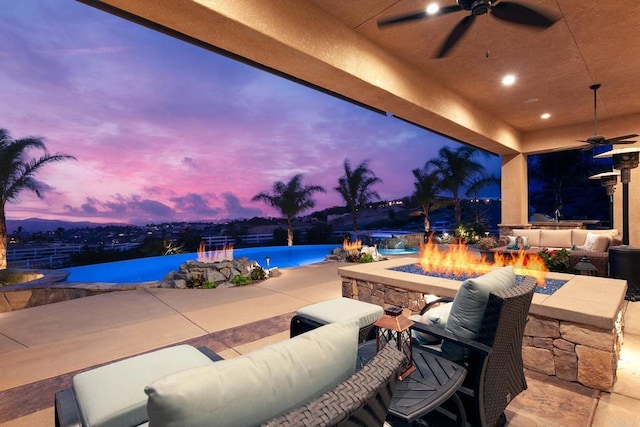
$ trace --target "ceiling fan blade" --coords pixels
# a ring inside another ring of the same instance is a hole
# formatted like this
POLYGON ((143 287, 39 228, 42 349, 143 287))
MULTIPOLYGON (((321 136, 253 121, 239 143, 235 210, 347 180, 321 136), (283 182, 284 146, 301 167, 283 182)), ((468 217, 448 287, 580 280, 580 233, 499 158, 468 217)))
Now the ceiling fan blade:
POLYGON ((435 58, 441 58, 445 57, 448 53, 463 36, 473 23, 475 19, 475 15, 469 15, 464 18, 456 25, 440 48, 435 58))
POLYGON ((548 16, 527 6, 512 2, 502 1, 491 8, 492 15, 501 20, 523 25, 533 26, 534 27, 547 28, 551 26, 560 19, 558 18, 548 16))
POLYGON ((438 16, 462 10, 461 6, 455 5, 453 6, 448 6, 440 8, 437 13, 431 14, 427 13, 426 10, 419 11, 406 14, 398 16, 387 18, 383 18, 378 20, 377 24, 379 28, 414 21, 438 16))
POLYGON ((628 134, 630 135, 625 135, 606 139, 605 141, 607 144, 624 142, 623 140, 629 139, 630 138, 634 138, 640 136, 637 134, 628 134))

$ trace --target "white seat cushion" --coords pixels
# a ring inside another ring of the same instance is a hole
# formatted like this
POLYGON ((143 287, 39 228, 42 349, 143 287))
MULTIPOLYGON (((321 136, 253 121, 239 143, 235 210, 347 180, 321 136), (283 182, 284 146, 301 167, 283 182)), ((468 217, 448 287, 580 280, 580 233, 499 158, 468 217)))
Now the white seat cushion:
POLYGON ((323 394, 348 378, 355 370, 359 329, 356 322, 329 324, 234 359, 220 361, 207 366, 173 374, 152 383, 145 390, 149 397, 147 407, 151 426, 198 426, 207 427, 252 426, 259 425, 323 394))
POLYGON ((384 309, 378 305, 344 297, 334 299, 306 306, 297 310, 297 315, 323 324, 354 321, 358 322, 360 328, 372 324, 384 315, 384 309))
POLYGON ((145 386, 155 380, 175 372, 191 368, 209 365, 213 363, 209 358, 194 347, 187 345, 179 345, 144 354, 119 361, 75 375, 72 381, 83 421, 88 426, 136 426, 148 420, 146 410, 147 396, 144 391, 145 386))

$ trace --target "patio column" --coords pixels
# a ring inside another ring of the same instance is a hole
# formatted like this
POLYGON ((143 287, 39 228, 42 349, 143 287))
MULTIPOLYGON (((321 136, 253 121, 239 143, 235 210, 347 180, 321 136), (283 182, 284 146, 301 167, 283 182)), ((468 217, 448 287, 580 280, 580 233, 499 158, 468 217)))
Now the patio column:
POLYGON ((502 155, 501 178, 501 192, 502 202, 501 223, 513 225, 528 224, 528 191, 527 168, 527 159, 526 154, 520 154, 506 155, 502 155))

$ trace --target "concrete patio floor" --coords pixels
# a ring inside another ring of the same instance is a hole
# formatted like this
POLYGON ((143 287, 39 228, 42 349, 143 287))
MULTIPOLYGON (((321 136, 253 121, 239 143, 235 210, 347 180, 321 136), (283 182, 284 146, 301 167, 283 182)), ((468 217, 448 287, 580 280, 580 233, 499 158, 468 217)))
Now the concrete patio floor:
MULTIPOLYGON (((208 290, 143 289, 116 292, 0 314, 0 426, 50 426, 54 424, 53 400, 55 391, 69 386, 72 375, 88 368, 159 348, 185 342, 197 345, 205 345, 227 358, 246 353, 270 343, 288 338, 288 323, 297 308, 340 296, 342 287, 336 270, 340 264, 329 263, 282 270, 282 276, 248 287, 208 290)), ((514 400, 507 409, 508 425, 513 426, 640 426, 640 356, 640 303, 628 303, 625 318, 625 335, 617 381, 611 393, 601 393, 577 384, 548 380, 547 376, 527 371, 529 389, 514 400)))

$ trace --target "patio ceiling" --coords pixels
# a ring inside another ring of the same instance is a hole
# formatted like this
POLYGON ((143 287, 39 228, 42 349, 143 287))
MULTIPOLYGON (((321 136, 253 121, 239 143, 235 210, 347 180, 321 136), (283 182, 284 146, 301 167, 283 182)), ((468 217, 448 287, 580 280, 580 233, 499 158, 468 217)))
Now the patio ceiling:
MULTIPOLYGON (((431 58, 451 30, 467 12, 460 12, 382 29, 376 26, 377 19, 424 9, 431 0, 289 0, 157 0, 153 2, 133 2, 126 0, 78 0, 213 49, 221 49, 228 53, 444 134, 498 154, 534 153, 581 146, 575 140, 584 139, 593 133, 593 93, 588 87, 595 83, 603 84, 598 93, 598 132, 608 137, 640 132, 640 8, 635 0, 586 1, 566 0, 518 0, 520 4, 532 6, 560 19, 551 28, 541 31, 507 23, 488 15, 480 16, 466 35, 445 59, 431 58), (507 72, 518 76, 515 85, 505 88, 500 81, 507 72), (540 115, 546 112, 552 115, 548 120, 541 120, 540 115)), ((439 2, 445 6, 455 3, 449 0, 439 2)))

